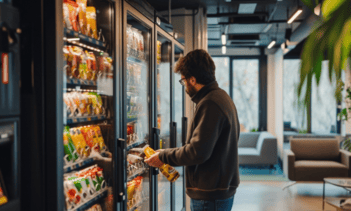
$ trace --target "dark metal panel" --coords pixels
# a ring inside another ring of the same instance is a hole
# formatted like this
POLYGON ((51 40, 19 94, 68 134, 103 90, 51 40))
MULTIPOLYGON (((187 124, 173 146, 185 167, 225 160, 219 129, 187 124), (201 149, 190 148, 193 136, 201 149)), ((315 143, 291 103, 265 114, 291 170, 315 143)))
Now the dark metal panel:
POLYGON ((60 159, 63 154, 62 134, 63 128, 63 83, 62 85, 63 77, 62 71, 63 67, 63 56, 61 52, 63 47, 62 1, 58 0, 54 1, 43 1, 44 36, 44 51, 45 57, 44 66, 45 94, 44 92, 45 104, 45 138, 45 181, 41 182, 45 185, 45 210, 56 211, 62 211, 64 208, 63 185, 63 159, 60 159))
POLYGON ((264 49, 262 47, 261 49, 261 55, 259 59, 259 125, 258 123, 259 127, 258 126, 259 131, 266 131, 267 129, 267 91, 268 87, 267 80, 268 75, 267 70, 267 57, 264 53, 264 49))

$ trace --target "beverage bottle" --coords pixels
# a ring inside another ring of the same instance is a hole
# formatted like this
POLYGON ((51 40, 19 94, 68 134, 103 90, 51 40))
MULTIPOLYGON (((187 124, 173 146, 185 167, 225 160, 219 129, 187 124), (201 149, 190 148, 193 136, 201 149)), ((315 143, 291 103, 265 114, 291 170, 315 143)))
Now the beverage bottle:
MULTIPOLYGON (((175 182, 179 177, 180 176, 178 171, 173 167, 167 164, 165 164, 163 163, 159 168, 159 169, 163 175, 167 178, 167 180, 171 182, 175 182)), ((144 152, 147 158, 151 157, 151 155, 155 154, 155 152, 151 147, 147 146, 144 150, 144 152)))

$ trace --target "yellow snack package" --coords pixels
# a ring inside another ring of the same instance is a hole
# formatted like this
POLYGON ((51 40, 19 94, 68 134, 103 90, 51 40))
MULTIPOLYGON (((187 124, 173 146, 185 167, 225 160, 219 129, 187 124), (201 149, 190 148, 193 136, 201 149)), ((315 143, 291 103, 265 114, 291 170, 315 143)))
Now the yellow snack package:
POLYGON ((82 34, 87 35, 87 23, 86 12, 87 4, 87 0, 76 0, 76 2, 78 5, 78 12, 79 26, 82 34))
POLYGON ((99 145, 101 151, 105 151, 106 149, 106 145, 105 145, 103 137, 101 131, 100 127, 97 125, 93 126, 92 126, 95 132, 95 134, 97 137, 97 138, 99 145))
POLYGON ((87 26, 88 36, 92 37, 93 38, 98 39, 97 32, 96 15, 96 11, 95 7, 88 7, 86 8, 87 26))
POLYGON ((70 129, 70 133, 72 140, 72 141, 79 155, 83 157, 88 157, 90 154, 91 150, 89 146, 87 145, 83 135, 82 135, 81 131, 77 128, 72 128, 70 129))

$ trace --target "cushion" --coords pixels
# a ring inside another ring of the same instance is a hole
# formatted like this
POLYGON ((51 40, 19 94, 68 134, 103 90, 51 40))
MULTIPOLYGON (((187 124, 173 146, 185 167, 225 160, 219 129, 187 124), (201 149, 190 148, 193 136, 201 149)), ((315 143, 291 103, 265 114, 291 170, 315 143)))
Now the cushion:
POLYGON ((240 133, 238 144, 238 147, 247 147, 256 148, 258 138, 260 134, 260 132, 248 132, 246 133, 240 133))
POLYGON ((347 166, 342 164, 335 161, 325 161, 313 160, 315 161, 307 160, 301 160, 295 162, 295 180, 298 181, 323 181, 323 178, 328 177, 347 177, 348 175, 348 170, 347 166))
POLYGON ((339 144, 337 140, 335 139, 314 139, 306 138, 308 139, 303 139, 299 138, 301 139, 291 139, 290 142, 292 152, 295 154, 296 160, 329 160, 338 161, 340 152, 339 151, 339 144))
POLYGON ((258 156, 259 156, 259 153, 257 149, 253 148, 238 148, 238 153, 239 157, 241 155, 258 156))

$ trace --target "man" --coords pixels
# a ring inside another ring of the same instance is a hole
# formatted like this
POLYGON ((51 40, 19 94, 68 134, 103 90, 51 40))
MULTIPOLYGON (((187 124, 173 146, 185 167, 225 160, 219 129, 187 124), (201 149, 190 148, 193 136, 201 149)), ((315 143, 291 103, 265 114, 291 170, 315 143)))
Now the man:
POLYGON ((236 108, 232 100, 225 91, 219 88, 215 78, 215 65, 209 54, 203 50, 194 50, 178 61, 175 72, 181 75, 180 83, 186 87, 186 91, 196 105, 196 109, 185 146, 178 148, 159 150, 145 162, 151 166, 155 167, 159 167, 164 163, 174 166, 186 166, 186 189, 187 194, 191 199, 191 211, 230 211, 232 207, 234 199, 234 195, 239 184, 238 149, 238 141, 240 129, 236 108))

